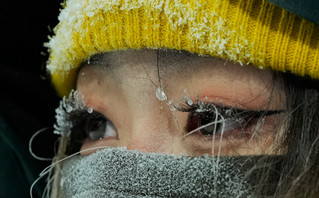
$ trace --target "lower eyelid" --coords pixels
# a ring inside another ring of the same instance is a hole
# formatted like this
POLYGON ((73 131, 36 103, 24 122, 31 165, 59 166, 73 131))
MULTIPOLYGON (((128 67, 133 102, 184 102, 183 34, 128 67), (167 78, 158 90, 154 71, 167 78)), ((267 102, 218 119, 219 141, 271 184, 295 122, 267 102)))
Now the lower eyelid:
MULTIPOLYGON (((256 118, 252 119, 247 123, 243 126, 236 128, 232 130, 225 131, 222 136, 223 140, 223 141, 227 141, 230 137, 230 139, 241 141, 239 140, 245 140, 250 139, 253 134, 254 133, 259 131, 264 133, 265 132, 274 132, 274 119, 266 117, 265 116, 262 126, 256 131, 257 124, 259 120, 259 119, 256 118)), ((194 138, 201 142, 212 141, 213 136, 203 135, 198 131, 197 131, 192 134, 188 136, 194 136, 191 138, 194 138)), ((221 137, 221 133, 217 133, 216 135, 215 133, 215 140, 219 139, 221 137)))
POLYGON ((216 155, 219 153, 222 155, 239 155, 241 154, 237 152, 240 150, 247 147, 247 145, 251 138, 252 134, 251 132, 245 133, 247 132, 238 133, 238 131, 231 131, 224 134, 223 133, 222 140, 220 134, 216 135, 213 143, 213 136, 204 136, 196 134, 190 135, 184 140, 188 142, 185 145, 185 149, 188 149, 191 153, 191 155, 202 155, 206 154, 210 155, 212 154, 216 155), (214 153, 212 153, 212 149, 214 149, 214 153))
POLYGON ((88 138, 85 139, 81 147, 80 152, 81 150, 81 155, 88 155, 93 153, 97 150, 103 148, 113 147, 117 147, 118 145, 118 139, 113 137, 111 138, 104 138, 99 140, 93 141, 92 141, 88 138), (83 152, 84 150, 89 150, 84 152, 83 152))

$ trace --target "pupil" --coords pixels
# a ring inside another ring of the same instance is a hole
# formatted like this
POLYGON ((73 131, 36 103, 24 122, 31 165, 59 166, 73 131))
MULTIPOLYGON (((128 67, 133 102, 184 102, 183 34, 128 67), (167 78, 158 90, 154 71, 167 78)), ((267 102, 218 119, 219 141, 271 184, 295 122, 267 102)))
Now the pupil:
POLYGON ((103 115, 101 115, 98 113, 94 113, 94 115, 93 113, 89 119, 88 118, 86 130, 88 136, 93 133, 103 133, 104 135, 105 125, 107 120, 106 119, 103 115))
MULTIPOLYGON (((199 127, 206 125, 210 123, 215 122, 216 118, 216 114, 214 113, 208 113, 201 116, 200 115, 199 122, 199 127)), ((216 126, 216 132, 215 134, 219 132, 220 125, 218 122, 217 127, 216 124, 212 124, 204 128, 200 129, 201 134, 207 136, 212 136, 214 134, 215 126, 216 126)))
POLYGON ((95 131, 100 129, 102 125, 103 126, 104 126, 106 122, 106 120, 104 118, 100 117, 97 118, 92 120, 91 122, 92 126, 90 128, 91 131, 95 131))

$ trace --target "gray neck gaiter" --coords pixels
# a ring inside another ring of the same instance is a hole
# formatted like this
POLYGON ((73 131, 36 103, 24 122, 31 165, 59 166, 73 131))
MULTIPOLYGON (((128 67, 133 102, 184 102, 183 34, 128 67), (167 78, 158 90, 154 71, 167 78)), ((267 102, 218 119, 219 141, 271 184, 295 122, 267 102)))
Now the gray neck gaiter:
POLYGON ((220 157, 219 159, 210 156, 196 157, 177 156, 164 154, 144 153, 136 151, 130 151, 123 148, 107 148, 85 157, 81 156, 74 157, 64 162, 61 174, 61 185, 62 197, 88 197, 92 198, 101 197, 131 197, 135 198, 142 197, 225 197, 253 197, 252 188, 244 174, 254 165, 249 157, 220 157))

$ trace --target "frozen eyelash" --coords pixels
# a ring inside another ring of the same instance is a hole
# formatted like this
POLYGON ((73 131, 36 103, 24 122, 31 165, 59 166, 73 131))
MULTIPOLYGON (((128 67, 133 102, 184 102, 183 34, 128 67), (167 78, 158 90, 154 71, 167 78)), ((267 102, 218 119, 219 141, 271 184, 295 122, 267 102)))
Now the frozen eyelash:
POLYGON ((184 101, 182 101, 176 106, 175 107, 178 111, 185 112, 189 112, 193 115, 195 114, 199 114, 207 112, 213 112, 217 111, 218 114, 221 114, 221 112, 225 112, 226 116, 227 115, 233 114, 234 109, 230 108, 227 108, 215 105, 215 104, 203 102, 204 101, 197 100, 197 102, 193 102, 192 100, 188 99, 187 101, 184 96, 184 101), (192 101, 191 103, 188 101, 192 101))
POLYGON ((182 102, 179 106, 175 106, 175 107, 178 111, 185 112, 190 112, 192 116, 193 115, 209 112, 216 113, 225 117, 226 118, 235 118, 239 119, 246 118, 259 118, 269 116, 271 115, 286 112, 283 110, 258 110, 240 109, 233 107, 231 107, 219 106, 212 103, 207 103, 199 100, 198 99, 196 103, 191 103, 191 104, 187 101, 182 101, 182 102))
POLYGON ((92 113, 93 111, 92 107, 87 107, 84 101, 84 96, 79 92, 75 90, 72 90, 67 98, 64 96, 62 100, 60 102, 59 107, 55 110, 56 114, 55 119, 56 117, 56 124, 54 124, 54 133, 59 135, 70 136, 71 130, 73 126, 73 122, 70 119, 70 113, 77 110, 84 110, 88 112, 88 113, 92 113))

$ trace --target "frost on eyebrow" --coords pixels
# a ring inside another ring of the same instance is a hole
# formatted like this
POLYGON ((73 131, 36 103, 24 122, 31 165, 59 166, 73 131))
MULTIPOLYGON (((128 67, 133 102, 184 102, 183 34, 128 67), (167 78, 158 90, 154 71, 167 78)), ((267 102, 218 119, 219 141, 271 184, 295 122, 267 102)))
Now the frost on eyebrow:
POLYGON ((70 116, 71 112, 78 110, 84 110, 88 112, 88 113, 92 113, 93 111, 92 107, 87 107, 84 101, 84 95, 80 94, 81 93, 75 90, 72 90, 67 98, 64 96, 62 100, 60 102, 59 107, 55 110, 56 112, 56 117, 55 115, 56 120, 56 124, 54 124, 54 133, 60 135, 69 136, 71 132, 73 125, 72 121, 70 120, 70 116))

